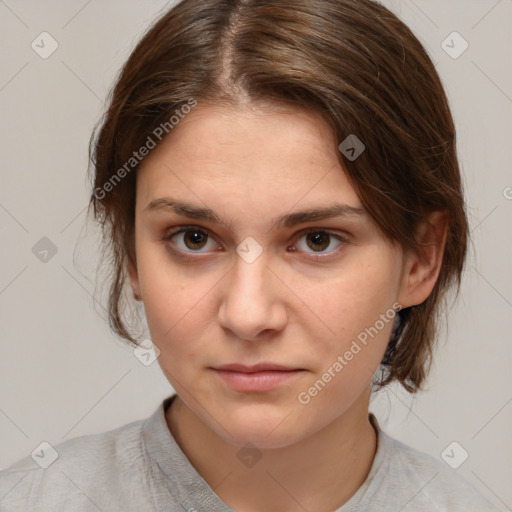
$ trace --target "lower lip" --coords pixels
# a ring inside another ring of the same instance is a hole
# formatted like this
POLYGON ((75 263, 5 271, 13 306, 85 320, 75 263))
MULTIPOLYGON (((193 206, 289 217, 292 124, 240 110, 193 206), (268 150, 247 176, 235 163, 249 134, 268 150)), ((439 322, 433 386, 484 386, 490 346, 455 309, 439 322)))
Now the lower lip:
POLYGON ((229 386, 238 391, 249 392, 261 392, 273 390, 285 384, 298 375, 302 373, 302 370, 284 371, 265 371, 248 373, 220 370, 214 370, 229 386))

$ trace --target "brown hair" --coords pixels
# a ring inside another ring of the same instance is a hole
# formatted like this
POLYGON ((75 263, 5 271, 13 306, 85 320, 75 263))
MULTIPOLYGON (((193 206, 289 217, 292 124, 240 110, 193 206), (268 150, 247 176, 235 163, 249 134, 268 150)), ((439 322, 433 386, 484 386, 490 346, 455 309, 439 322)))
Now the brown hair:
POLYGON ((403 247, 415 248, 414 230, 430 211, 446 210, 449 224, 441 272, 431 295, 422 304, 400 310, 382 363, 378 389, 397 379, 411 394, 421 388, 430 367, 438 322, 437 313, 447 290, 455 281, 459 287, 466 251, 468 231, 459 167, 456 153, 454 124, 440 79, 422 44, 398 18, 383 6, 370 0, 184 0, 160 17, 142 38, 123 67, 109 98, 109 107, 91 138, 90 155, 95 171, 90 206, 102 228, 104 248, 112 268, 108 309, 112 332, 131 343, 138 345, 122 315, 129 301, 122 300, 129 265, 135 266, 134 231, 136 161, 131 160, 136 150, 145 145, 160 123, 168 123, 170 115, 192 99, 236 106, 242 100, 287 102, 322 114, 340 142, 353 133, 367 146, 364 152, 354 161, 339 156, 364 206, 386 236, 403 247), (133 172, 125 166, 130 160, 133 172))

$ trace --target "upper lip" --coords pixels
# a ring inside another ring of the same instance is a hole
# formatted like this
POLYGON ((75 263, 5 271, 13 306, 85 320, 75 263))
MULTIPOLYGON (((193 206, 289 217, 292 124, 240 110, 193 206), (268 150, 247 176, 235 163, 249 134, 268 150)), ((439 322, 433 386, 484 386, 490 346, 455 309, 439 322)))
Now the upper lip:
POLYGON ((267 362, 264 362, 249 366, 235 363, 222 365, 214 367, 214 369, 219 370, 236 372, 245 373, 252 373, 266 371, 290 371, 299 370, 299 368, 295 368, 273 363, 267 362))

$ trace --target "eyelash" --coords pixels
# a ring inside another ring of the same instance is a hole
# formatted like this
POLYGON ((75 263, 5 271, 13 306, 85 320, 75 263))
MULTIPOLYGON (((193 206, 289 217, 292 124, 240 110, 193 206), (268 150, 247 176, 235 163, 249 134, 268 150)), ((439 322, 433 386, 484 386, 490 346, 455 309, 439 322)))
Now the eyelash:
MULTIPOLYGON (((309 254, 318 259, 326 258, 333 255, 341 250, 343 246, 349 243, 349 240, 345 237, 327 230, 319 228, 308 228, 308 229, 301 231, 294 245, 301 239, 309 234, 318 233, 329 236, 336 239, 341 242, 341 246, 328 252, 306 252, 304 253, 309 254)), ((184 226, 171 232, 166 233, 162 240, 164 242, 170 242, 173 237, 179 234, 194 231, 207 235, 207 242, 210 238, 214 238, 209 230, 198 226, 184 226)), ((190 256, 196 253, 201 255, 201 251, 186 251, 179 249, 173 249, 169 247, 169 249, 172 253, 181 258, 188 259, 196 258, 198 256, 190 256)), ((329 240, 329 246, 331 241, 329 240)), ((176 245, 172 242, 173 245, 176 245)))

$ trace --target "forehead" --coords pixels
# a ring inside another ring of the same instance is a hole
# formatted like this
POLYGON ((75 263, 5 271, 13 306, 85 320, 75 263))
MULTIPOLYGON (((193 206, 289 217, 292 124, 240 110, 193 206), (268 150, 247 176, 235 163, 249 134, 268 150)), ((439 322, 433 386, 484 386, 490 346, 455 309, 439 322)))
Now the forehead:
POLYGON ((257 214, 258 209, 281 211, 300 202, 302 206, 327 202, 342 201, 355 207, 360 206, 360 201, 344 170, 338 149, 338 143, 328 124, 316 113, 288 106, 270 107, 266 106, 226 107, 199 103, 145 159, 137 172, 137 202, 141 208, 158 197, 169 196, 196 201, 208 198, 208 202, 217 204, 230 203, 238 206, 242 203, 249 214, 257 214))

